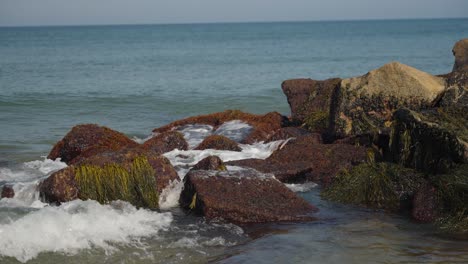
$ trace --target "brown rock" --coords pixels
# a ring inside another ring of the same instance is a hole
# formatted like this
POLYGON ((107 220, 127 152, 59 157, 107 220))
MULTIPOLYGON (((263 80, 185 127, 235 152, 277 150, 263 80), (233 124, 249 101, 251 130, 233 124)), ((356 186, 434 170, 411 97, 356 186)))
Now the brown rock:
POLYGON ((231 222, 240 223, 265 222, 290 221, 304 221, 313 219, 309 214, 318 210, 313 206, 290 190, 283 184, 269 175, 262 174, 253 170, 239 171, 202 171, 192 171, 187 174, 184 189, 181 194, 179 202, 182 207, 186 209, 202 215, 209 219, 217 218, 221 218, 231 222))
POLYGON ((208 156, 197 163, 192 169, 193 170, 217 170, 222 171, 226 170, 226 168, 223 161, 218 157, 216 156, 208 156))
POLYGON ((133 147, 138 146, 138 144, 121 133, 108 128, 92 124, 86 124, 84 125, 78 125, 72 128, 72 129, 63 139, 56 143, 47 158, 55 160, 57 158, 61 158, 62 161, 68 164, 74 164, 77 157, 84 158, 92 156, 105 151, 116 151, 126 147, 133 147))
POLYGON ((211 135, 204 139, 195 149, 196 150, 214 149, 219 150, 241 151, 242 150, 235 141, 232 140, 224 136, 218 135, 211 135))
POLYGON ((226 122, 236 120, 240 120, 247 123, 253 127, 253 131, 245 138, 240 142, 250 144, 259 141, 264 141, 277 130, 282 127, 285 122, 287 122, 286 118, 277 112, 273 112, 262 115, 256 115, 236 110, 227 110, 227 111, 204 115, 197 116, 179 120, 159 128, 154 129, 153 132, 160 133, 172 130, 173 128, 191 124, 205 124, 210 125, 216 128, 226 122))
POLYGON ((4 185, 1 192, 0 198, 13 198, 15 194, 13 187, 10 185, 4 185))
POLYGON ((457 42, 454 46, 452 51, 454 56, 455 56, 455 62, 453 67, 453 71, 468 71, 468 37, 467 39, 463 39, 457 42))
POLYGON ((129 148, 114 152, 102 152, 86 159, 82 159, 78 162, 71 166, 54 173, 42 182, 39 186, 40 197, 47 202, 59 204, 65 202, 73 200, 78 198, 85 199, 76 180, 76 170, 85 166, 94 166, 102 168, 108 165, 116 165, 128 171, 130 170, 134 160, 141 157, 145 157, 154 172, 155 184, 154 188, 158 195, 174 180, 179 180, 177 173, 167 158, 158 154, 138 148, 129 148))
MULTIPOLYGON (((291 138, 295 138, 311 134, 312 133, 303 128, 295 127, 284 127, 275 132, 271 137, 267 139, 265 143, 268 143, 273 141, 282 140, 286 140, 291 138)), ((316 132, 317 143, 322 143, 321 135, 317 133, 316 132)))
POLYGON ((170 131, 159 134, 143 143, 142 148, 153 151, 156 153, 162 154, 171 151, 175 149, 184 150, 188 150, 188 145, 182 134, 179 132, 174 131, 170 131))
POLYGON ((428 183, 424 183, 414 195, 413 200, 412 217, 419 222, 428 223, 434 222, 437 219, 438 215, 439 206, 437 202, 437 190, 433 186, 428 183))
POLYGON ((309 181, 320 183, 327 187, 340 170, 344 169, 348 169, 357 164, 367 161, 368 157, 368 149, 364 147, 342 144, 318 144, 314 141, 312 144, 310 136, 305 136, 296 139, 275 152, 268 158, 264 160, 252 159, 226 162, 227 165, 231 165, 245 167, 250 167, 262 172, 274 174, 277 179, 283 182, 294 183, 309 181))

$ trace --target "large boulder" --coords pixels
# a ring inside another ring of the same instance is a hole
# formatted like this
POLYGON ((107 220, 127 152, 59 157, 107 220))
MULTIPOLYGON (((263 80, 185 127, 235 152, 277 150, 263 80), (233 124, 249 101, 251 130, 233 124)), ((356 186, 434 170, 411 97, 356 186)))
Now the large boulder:
POLYGON ((395 112, 392 124, 392 131, 390 141, 390 156, 393 162, 396 162, 404 166, 432 174, 445 173, 458 164, 467 162, 468 158, 468 112, 460 108, 441 108, 443 107, 417 112, 403 108, 395 112))
POLYGON ((455 44, 452 50, 453 54, 455 57, 455 62, 453 67, 453 71, 468 71, 468 39, 462 39, 455 44))
POLYGON ((39 186, 40 197, 46 202, 58 204, 76 199, 92 199, 102 203, 106 203, 113 200, 124 200, 140 207, 157 208, 159 193, 173 181, 179 180, 176 172, 167 158, 163 156, 136 148, 131 149, 125 149, 115 152, 105 152, 95 155, 54 173, 42 182, 39 186))
POLYGON ((105 127, 92 124, 76 125, 63 139, 56 143, 47 158, 54 160, 59 158, 64 162, 70 165, 76 163, 79 159, 83 159, 106 151, 117 151, 123 148, 130 147, 136 147, 138 144, 121 133, 105 127))
POLYGON ((226 162, 226 164, 243 167, 250 167, 262 172, 274 174, 277 179, 283 182, 292 183, 299 183, 308 181, 312 181, 327 186, 337 174, 340 170, 348 169, 369 159, 369 155, 373 156, 373 152, 365 147, 342 144, 317 144, 316 137, 313 133, 312 135, 300 137, 289 142, 282 148, 275 151, 271 156, 264 160, 258 159, 250 159, 226 162))
POLYGON ((156 153, 161 154, 171 151, 175 149, 182 150, 188 150, 188 145, 182 133, 175 131, 169 131, 167 132, 161 133, 157 135, 143 143, 142 147, 145 149, 150 150, 156 153))
POLYGON ((1 195, 0 193, 0 198, 13 198, 15 194, 13 187, 10 185, 4 185, 2 188, 1 195))
POLYGON ((169 131, 182 126, 193 124, 203 124, 212 126, 216 129, 224 123, 229 121, 240 120, 252 126, 253 130, 247 137, 243 139, 241 143, 245 143, 250 144, 259 141, 264 141, 277 130, 287 123, 287 118, 276 112, 271 112, 264 115, 258 115, 247 113, 237 110, 225 110, 227 111, 204 115, 196 116, 176 121, 162 127, 154 129, 153 132, 158 133, 169 131))
POLYGON ((223 150, 236 151, 240 152, 242 150, 235 141, 232 140, 224 136, 220 135, 211 135, 204 139, 195 149, 196 150, 214 149, 219 150, 223 150))
POLYGON ((277 180, 271 175, 260 173, 254 170, 220 171, 199 171, 190 171, 186 176, 184 187, 179 200, 180 205, 187 210, 204 216, 209 219, 220 218, 231 222, 240 223, 265 222, 290 221, 299 221, 312 220, 310 213, 317 211, 316 208, 290 190, 283 184, 277 180))
POLYGON ((208 156, 200 161, 195 165, 193 166, 191 170, 214 170, 225 171, 226 169, 226 167, 223 161, 217 156, 208 156))

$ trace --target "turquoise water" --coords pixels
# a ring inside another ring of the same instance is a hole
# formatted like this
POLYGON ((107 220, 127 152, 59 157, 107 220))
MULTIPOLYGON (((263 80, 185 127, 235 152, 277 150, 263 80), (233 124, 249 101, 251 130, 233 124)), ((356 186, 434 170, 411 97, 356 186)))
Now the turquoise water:
POLYGON ((19 184, 23 201, 33 201, 27 206, 10 203, 4 199, 0 203, 0 231, 12 230, 9 236, 0 234, 0 246, 13 245, 11 249, 0 249, 0 262, 13 263, 30 259, 31 263, 65 262, 70 263, 200 263, 211 261, 226 263, 286 263, 290 262, 313 263, 363 263, 367 262, 398 263, 468 263, 468 245, 466 241, 459 241, 439 236, 428 226, 417 225, 402 217, 329 203, 320 199, 316 189, 300 194, 320 208, 320 221, 314 223, 273 225, 248 227, 242 232, 235 226, 207 222, 194 217, 186 217, 176 208, 168 210, 173 220, 165 225, 161 214, 148 211, 127 215, 126 210, 136 210, 120 205, 104 207, 83 202, 58 208, 42 208, 36 204, 31 183, 46 176, 64 164, 45 161, 40 157, 47 155, 53 144, 65 135, 72 126, 79 123, 98 123, 123 132, 132 137, 144 138, 150 134, 152 129, 182 117, 231 109, 237 109, 257 113, 273 111, 289 114, 289 107, 280 87, 282 80, 301 77, 320 79, 361 75, 388 62, 395 60, 434 74, 448 73, 453 65, 452 46, 459 39, 468 37, 468 19, 414 20, 378 21, 164 25, 0 28, 0 183, 13 182, 19 184), (70 221, 97 223, 96 232, 107 225, 107 217, 123 217, 113 230, 104 228, 102 236, 81 229, 82 240, 73 241, 79 248, 67 247, 53 254, 54 243, 45 244, 43 251, 34 243, 55 233, 67 233, 63 227, 70 221), (101 237, 108 237, 114 249, 98 245, 101 237), (140 230, 147 230, 150 237, 138 236, 140 230), (143 219, 153 219, 157 226, 148 225, 143 219), (102 218, 95 218, 94 211, 102 212, 102 218), (128 221, 135 229, 125 230, 128 221), (123 238, 114 235, 123 233, 131 236, 123 238), (90 249, 79 243, 91 243, 90 249), (12 255, 17 257, 2 257, 2 253, 12 255), (35 250, 39 250, 39 255, 34 257, 35 250))

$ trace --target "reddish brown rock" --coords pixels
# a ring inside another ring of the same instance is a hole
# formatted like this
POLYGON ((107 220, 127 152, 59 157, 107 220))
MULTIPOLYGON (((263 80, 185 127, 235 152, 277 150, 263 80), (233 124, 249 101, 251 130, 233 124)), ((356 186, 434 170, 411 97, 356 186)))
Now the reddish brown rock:
POLYGON ((210 125, 216 128, 226 122, 236 120, 240 120, 247 123, 253 127, 253 131, 241 142, 249 144, 259 141, 264 141, 277 130, 282 127, 287 120, 284 116, 276 112, 268 113, 264 115, 258 115, 247 113, 237 110, 227 110, 227 111, 210 114, 191 117, 185 119, 179 120, 159 128, 154 129, 153 132, 160 133, 172 130, 173 128, 191 124, 205 124, 210 125))
POLYGON ((219 150, 241 151, 242 150, 235 141, 232 140, 224 136, 220 135, 211 135, 204 139, 195 149, 196 150, 214 149, 219 150))
POLYGON ((174 131, 170 131, 159 134, 143 143, 142 148, 153 151, 156 153, 162 154, 171 151, 175 149, 184 150, 188 150, 188 145, 182 134, 179 132, 174 131))
POLYGON ((189 172, 186 177, 184 188, 181 194, 179 202, 182 207, 195 213, 203 215, 208 219, 221 218, 231 222, 240 223, 265 222, 290 221, 302 221, 313 220, 310 213, 319 210, 290 190, 283 184, 269 175, 265 175, 253 170, 239 171, 202 171, 198 170, 189 172))
MULTIPOLYGON (((275 132, 271 137, 267 139, 265 143, 266 143, 279 140, 286 140, 291 138, 295 138, 308 135, 312 133, 303 128, 297 127, 284 127, 275 132)), ((318 143, 322 143, 321 135, 317 133, 315 133, 316 138, 318 143)))
POLYGON ((1 192, 0 198, 13 198, 15 194, 13 187, 10 185, 4 185, 1 192))
POLYGON ((438 212, 440 206, 437 202, 437 190, 433 186, 428 183, 425 183, 417 190, 413 198, 412 217, 419 222, 428 223, 434 222, 438 216, 437 212, 438 212))
POLYGON ((40 197, 46 202, 58 204, 76 199, 82 197, 80 190, 75 178, 76 169, 82 166, 95 166, 103 168, 107 165, 117 165, 129 171, 133 161, 140 157, 145 157, 152 168, 154 172, 155 182, 155 188, 159 195, 173 180, 179 180, 177 173, 168 159, 161 155, 138 148, 129 148, 114 152, 103 152, 86 159, 82 159, 78 162, 71 166, 63 169, 54 173, 42 182, 39 186, 40 197))
POLYGON ((68 164, 74 164, 77 157, 84 158, 92 156, 105 151, 116 151, 126 147, 133 147, 138 146, 138 144, 121 133, 108 128, 92 124, 76 125, 63 139, 56 143, 47 158, 55 160, 57 158, 61 158, 62 161, 68 164))
POLYGON ((192 169, 193 170, 218 170, 222 171, 226 170, 226 168, 223 161, 218 157, 216 156, 208 156, 197 163, 192 169))
POLYGON ((468 71, 468 38, 459 41, 455 44, 452 51, 454 56, 455 56, 455 62, 453 67, 453 71, 468 71))
POLYGON ((368 149, 364 147, 342 144, 322 144, 310 143, 311 139, 307 136, 298 138, 284 146, 283 148, 276 151, 268 158, 264 160, 254 159, 243 160, 227 162, 226 165, 231 165, 245 167, 250 167, 265 173, 273 173, 277 179, 283 182, 294 183, 311 181, 322 184, 324 186, 328 186, 340 170, 344 169, 348 169, 355 165, 367 161, 368 157, 368 149))

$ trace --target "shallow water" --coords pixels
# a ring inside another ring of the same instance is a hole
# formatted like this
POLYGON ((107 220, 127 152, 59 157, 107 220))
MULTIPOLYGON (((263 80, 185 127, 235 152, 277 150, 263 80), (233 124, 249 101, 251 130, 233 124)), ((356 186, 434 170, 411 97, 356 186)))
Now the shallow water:
MULTIPOLYGON (((365 73, 390 61, 397 60, 434 74, 450 72, 453 61, 451 48, 458 39, 468 36, 468 19, 423 20, 183 25, 9 28, 0 29, 0 185, 13 184, 17 196, 13 199, 0 199, 0 263, 15 263, 21 261, 31 263, 271 263, 363 263, 370 262, 393 263, 468 263, 468 242, 442 237, 430 226, 413 224, 407 218, 328 202, 320 199, 318 187, 313 184, 287 186, 321 209, 316 222, 243 226, 208 221, 194 216, 187 216, 176 207, 181 185, 176 183, 162 195, 162 211, 139 210, 125 203, 117 202, 110 205, 100 205, 90 201, 74 201, 58 207, 49 207, 39 201, 35 188, 40 180, 66 165, 60 162, 43 159, 54 143, 65 135, 72 126, 79 123, 97 123, 122 131, 140 143, 149 137, 153 128, 183 117, 228 109, 239 109, 256 113, 275 111, 288 114, 289 108, 280 88, 281 81, 289 78, 306 77, 321 79, 337 76, 346 77, 365 73)), ((223 151, 175 151, 165 154, 176 167, 181 178, 195 162, 208 155, 216 154, 227 160, 253 157, 266 159, 282 142, 269 144, 242 145, 242 153, 223 151)), ((208 126, 180 128, 193 148, 205 137, 212 133, 226 135, 238 141, 250 128, 238 121, 214 130, 208 126)))

